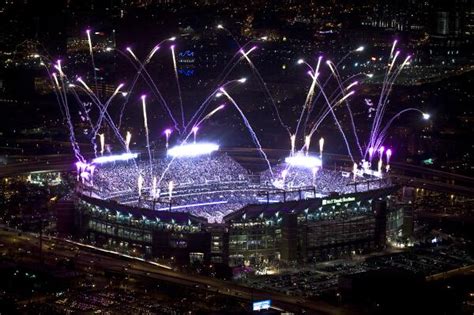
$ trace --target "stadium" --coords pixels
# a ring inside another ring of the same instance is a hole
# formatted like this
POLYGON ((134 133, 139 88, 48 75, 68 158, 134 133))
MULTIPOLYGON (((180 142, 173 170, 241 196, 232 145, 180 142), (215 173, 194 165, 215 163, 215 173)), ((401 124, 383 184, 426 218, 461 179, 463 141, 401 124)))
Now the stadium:
MULTIPOLYGON (((129 46, 124 50, 110 48, 133 65, 136 70, 131 86, 121 82, 110 96, 103 100, 84 80, 97 82, 95 71, 87 77, 69 77, 61 60, 51 61, 50 77, 68 128, 71 145, 76 159, 77 183, 74 200, 62 205, 58 215, 59 232, 99 246, 134 255, 186 264, 197 261, 227 264, 233 266, 302 262, 321 260, 370 251, 384 247, 389 231, 397 231, 405 222, 407 207, 398 203, 392 196, 398 188, 390 183, 390 163, 393 150, 385 144, 390 126, 401 115, 407 112, 421 113, 424 121, 431 117, 417 108, 405 108, 387 120, 389 94, 395 81, 403 68, 410 65, 411 55, 402 60, 395 40, 392 45, 378 102, 366 101, 359 119, 355 119, 349 101, 363 82, 374 75, 362 73, 342 79, 336 69, 344 59, 363 52, 364 46, 351 50, 336 63, 320 55, 313 63, 300 59, 295 64, 307 69, 304 77, 310 81, 302 106, 295 107, 296 116, 283 118, 261 75, 249 57, 259 47, 243 45, 228 62, 211 93, 186 116, 175 63, 173 68, 178 94, 176 99, 166 100, 146 67, 155 55, 164 51, 159 47, 175 41, 175 36, 158 43, 142 61, 129 46), (259 117, 276 124, 268 128, 281 144, 288 140, 292 147, 269 158, 270 147, 263 149, 258 133, 263 132, 263 124, 256 132, 247 116, 247 110, 239 105, 232 95, 249 80, 255 81, 263 90, 268 106, 259 107, 259 117), (238 126, 251 137, 254 159, 239 159, 238 150, 224 150, 216 143, 198 140, 196 133, 222 112, 228 112, 224 126, 238 126), (342 163, 331 162, 323 152, 325 138, 319 138, 319 152, 310 151, 312 137, 320 133, 321 124, 332 117, 331 129, 340 135, 347 159, 342 163), (233 69, 242 63, 250 67, 253 76, 230 80, 233 69), (147 83, 149 94, 138 97, 134 88, 144 88, 136 83, 147 83), (142 110, 125 110, 138 100, 142 110), (150 126, 155 130, 169 126, 160 136, 150 131, 150 126), (138 141, 131 143, 131 131, 138 132, 138 141), (162 135, 166 139, 165 150, 160 146, 162 135), (128 122, 128 114, 141 119, 128 122), (147 101, 158 105, 148 109, 147 101), (336 88, 328 93, 326 89, 332 86, 336 88), (359 128, 356 123, 370 128, 359 128), (84 103, 84 97, 92 101, 84 103)), ((170 51, 175 61, 175 44, 169 44, 170 51)))
MULTIPOLYGON (((399 208, 391 207, 387 212, 387 203, 395 189, 388 177, 376 177, 369 172, 355 171, 343 163, 336 169, 326 169, 319 154, 306 152, 292 153, 286 157, 275 158, 272 168, 254 172, 239 164, 239 149, 227 152, 209 144, 191 143, 172 148, 151 160, 141 158, 139 154, 101 156, 87 165, 78 163, 76 198, 68 220, 64 216, 57 221, 61 225, 71 225, 79 236, 97 245, 147 257, 156 257, 188 263, 198 260, 237 266, 245 264, 256 265, 263 262, 324 260, 356 252, 361 253, 383 247, 388 224, 400 225, 402 221, 399 208), (161 179, 150 176, 151 169, 157 174, 163 174, 161 179), (172 155, 178 148, 182 153, 172 155)), ((251 163, 261 163, 257 159, 251 163)))

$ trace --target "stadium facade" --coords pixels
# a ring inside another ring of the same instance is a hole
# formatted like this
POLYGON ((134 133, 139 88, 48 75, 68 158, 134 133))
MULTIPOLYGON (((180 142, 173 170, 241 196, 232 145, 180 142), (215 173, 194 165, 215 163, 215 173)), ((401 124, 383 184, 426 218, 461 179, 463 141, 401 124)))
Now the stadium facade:
POLYGON ((79 193, 68 218, 63 208, 61 218, 58 223, 62 231, 71 231, 78 237, 91 244, 149 258, 171 259, 181 264, 192 263, 196 261, 228 264, 229 266, 256 265, 264 263, 300 263, 332 259, 345 256, 370 252, 384 247, 388 233, 399 231, 403 224, 403 209, 391 196, 398 188, 390 187, 342 195, 338 194, 322 198, 313 198, 274 203, 250 204, 225 216, 223 223, 210 223, 204 218, 193 215, 188 212, 160 211, 129 206, 112 201, 98 199, 79 193))
POLYGON ((372 191, 295 201, 262 205, 249 205, 228 215, 224 219, 228 227, 229 239, 229 265, 256 264, 268 261, 305 262, 331 259, 355 253, 362 253, 384 247, 387 234, 387 226, 395 224, 388 218, 399 218, 393 214, 400 211, 390 200, 390 194, 394 192, 397 188, 386 188, 372 191))

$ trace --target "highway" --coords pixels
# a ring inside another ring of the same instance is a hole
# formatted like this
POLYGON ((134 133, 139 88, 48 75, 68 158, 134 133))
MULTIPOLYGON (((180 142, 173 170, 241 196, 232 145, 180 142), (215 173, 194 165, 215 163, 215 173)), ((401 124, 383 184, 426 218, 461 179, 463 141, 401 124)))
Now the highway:
MULTIPOLYGON (((67 259, 73 260, 77 269, 92 273, 110 272, 120 274, 139 279, 144 278, 170 283, 196 290, 201 290, 216 294, 220 294, 250 303, 251 301, 271 299, 273 304, 279 308, 296 313, 300 313, 304 310, 312 314, 347 314, 344 310, 321 301, 315 301, 299 297, 285 295, 280 293, 245 287, 232 282, 196 275, 187 274, 175 271, 166 267, 161 267, 154 263, 108 251, 103 250, 99 248, 53 237, 45 236, 43 240, 43 262, 46 266, 55 267, 59 259, 67 259)), ((17 259, 29 263, 36 263, 40 260, 39 251, 39 235, 24 233, 20 236, 17 231, 4 228, 0 233, 0 241, 3 245, 2 250, 9 248, 18 251, 17 259)))

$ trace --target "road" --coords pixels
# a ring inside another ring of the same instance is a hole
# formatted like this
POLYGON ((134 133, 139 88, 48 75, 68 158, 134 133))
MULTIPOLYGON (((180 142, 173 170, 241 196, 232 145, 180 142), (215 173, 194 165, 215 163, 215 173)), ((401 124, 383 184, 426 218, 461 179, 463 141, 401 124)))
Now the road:
MULTIPOLYGON (((300 313, 303 309, 312 314, 347 314, 344 310, 321 301, 315 301, 299 297, 285 295, 280 293, 245 287, 232 282, 196 275, 187 274, 175 271, 167 267, 161 267, 154 263, 108 251, 88 245, 78 243, 67 240, 45 236, 43 240, 43 263, 48 266, 55 266, 60 259, 72 259, 75 263, 76 268, 89 272, 102 272, 106 271, 121 274, 135 278, 146 278, 175 284, 197 290, 202 290, 212 293, 226 295, 249 303, 253 300, 262 300, 271 299, 274 305, 285 310, 300 313)), ((2 229, 0 233, 0 241, 3 245, 2 249, 10 248, 18 249, 20 255, 16 258, 29 263, 37 263, 39 258, 38 249, 39 235, 23 233, 20 237, 16 231, 2 229)))

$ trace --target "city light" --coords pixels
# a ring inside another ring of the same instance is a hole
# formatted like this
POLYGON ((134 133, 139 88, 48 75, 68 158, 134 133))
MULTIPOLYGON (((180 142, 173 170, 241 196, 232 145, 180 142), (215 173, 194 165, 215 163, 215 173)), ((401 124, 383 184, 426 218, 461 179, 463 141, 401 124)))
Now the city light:
POLYGON ((295 167, 300 167, 312 169, 323 166, 322 165, 322 160, 316 156, 306 155, 300 153, 295 155, 291 156, 285 158, 285 162, 289 165, 295 167))
POLYGON ((167 151, 167 155, 178 158, 183 157, 195 157, 212 153, 213 152, 219 150, 219 145, 212 143, 192 143, 190 144, 184 144, 172 147, 167 151))
POLYGON ((120 161, 126 161, 137 158, 138 154, 136 153, 122 153, 124 154, 105 156, 97 157, 92 160, 92 163, 98 164, 102 164, 111 162, 120 161))

